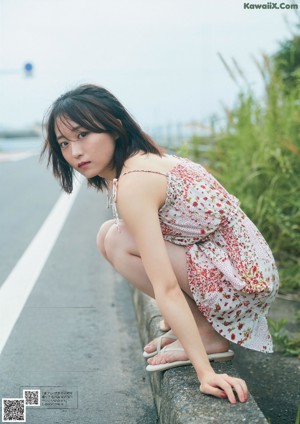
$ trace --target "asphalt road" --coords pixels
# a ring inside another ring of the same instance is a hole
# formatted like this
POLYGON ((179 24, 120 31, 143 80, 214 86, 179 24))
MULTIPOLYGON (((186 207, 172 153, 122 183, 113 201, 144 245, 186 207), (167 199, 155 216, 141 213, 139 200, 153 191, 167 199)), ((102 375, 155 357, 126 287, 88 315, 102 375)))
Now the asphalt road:
MULTIPOLYGON (((144 361, 129 288, 101 257, 96 248, 95 237, 101 222, 111 217, 105 206, 105 196, 87 188, 84 182, 58 238, 0 356, 0 398, 21 398, 24 389, 41 391, 41 406, 26 407, 27 418, 26 422, 32 424, 109 424, 126 423, 155 424, 157 418, 144 361)), ((48 215, 61 193, 56 181, 35 156, 15 162, 0 162, 1 198, 0 219, 1 225, 0 288, 48 215)))

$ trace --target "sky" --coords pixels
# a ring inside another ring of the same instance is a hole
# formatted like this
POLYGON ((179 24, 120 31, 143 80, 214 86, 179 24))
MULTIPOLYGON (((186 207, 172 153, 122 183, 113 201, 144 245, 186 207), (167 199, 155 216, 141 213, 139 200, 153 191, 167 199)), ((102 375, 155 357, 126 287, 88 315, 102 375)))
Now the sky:
MULTIPOLYGON (((83 83, 94 83, 109 89, 125 106, 142 126, 149 128, 156 125, 196 120, 206 122, 212 114, 222 113, 223 106, 231 107, 234 103, 239 89, 230 77, 219 57, 218 51, 230 65, 233 58, 238 62, 254 90, 260 93, 262 89, 261 78, 253 59, 261 60, 262 53, 271 54, 277 50, 280 42, 290 38, 294 23, 299 19, 294 10, 255 10, 243 9, 243 0, 65 0, 0 0, 0 127, 18 127, 29 126, 36 122, 41 122, 50 105, 60 94, 83 83), (29 77, 22 71, 24 63, 33 63, 33 75, 29 77)), ((250 3, 262 4, 265 0, 250 0, 250 3)), ((293 0, 287 0, 285 4, 290 5, 293 0)))

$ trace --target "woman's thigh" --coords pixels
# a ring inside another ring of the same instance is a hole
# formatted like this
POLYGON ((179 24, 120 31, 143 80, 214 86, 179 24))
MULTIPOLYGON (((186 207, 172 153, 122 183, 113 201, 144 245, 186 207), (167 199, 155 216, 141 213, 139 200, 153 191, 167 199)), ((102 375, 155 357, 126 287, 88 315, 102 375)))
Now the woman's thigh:
MULTIPOLYGON (((139 257, 139 252, 136 244, 133 238, 121 219, 119 223, 119 228, 115 225, 108 224, 110 221, 104 223, 102 234, 105 233, 104 243, 104 247, 108 260, 112 263, 119 259, 124 261, 124 253, 130 254, 139 257)), ((179 284, 183 291, 192 297, 192 294, 189 287, 186 259, 185 247, 177 245, 171 242, 165 241, 166 248, 175 274, 179 284)))

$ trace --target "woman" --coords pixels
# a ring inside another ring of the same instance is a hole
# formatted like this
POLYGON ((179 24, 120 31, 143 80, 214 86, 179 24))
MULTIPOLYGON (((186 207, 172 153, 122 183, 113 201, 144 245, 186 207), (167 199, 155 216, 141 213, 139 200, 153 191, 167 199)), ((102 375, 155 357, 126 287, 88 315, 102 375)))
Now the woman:
POLYGON ((236 402, 233 389, 242 403, 248 399, 248 390, 245 381, 223 374, 216 374, 210 364, 211 360, 232 360, 233 352, 229 350, 229 341, 260 351, 272 352, 272 343, 266 321, 266 315, 278 288, 278 275, 271 251, 260 233, 239 207, 237 199, 226 191, 203 167, 188 160, 165 154, 137 124, 118 100, 104 88, 92 85, 83 85, 59 97, 50 108, 47 124, 47 137, 42 154, 48 153, 48 162, 64 190, 70 194, 73 187, 73 174, 75 169, 86 177, 89 185, 99 190, 109 189, 114 218, 101 226, 97 239, 99 249, 103 255, 121 275, 136 287, 155 299, 164 317, 166 325, 170 325, 172 330, 145 346, 144 355, 148 361, 147 370, 154 371, 192 363, 199 379, 201 392, 236 402))

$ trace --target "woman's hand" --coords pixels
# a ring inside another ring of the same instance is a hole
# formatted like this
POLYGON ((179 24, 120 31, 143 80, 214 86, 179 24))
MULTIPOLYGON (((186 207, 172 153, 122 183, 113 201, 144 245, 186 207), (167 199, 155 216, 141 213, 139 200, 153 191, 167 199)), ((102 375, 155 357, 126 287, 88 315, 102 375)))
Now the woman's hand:
POLYGON ((236 399, 233 390, 235 391, 240 401, 244 402, 248 400, 248 389, 246 384, 244 380, 237 378, 231 377, 226 374, 217 374, 213 372, 209 372, 204 374, 201 379, 200 390, 202 393, 212 395, 221 398, 228 398, 230 403, 236 403, 236 399))

